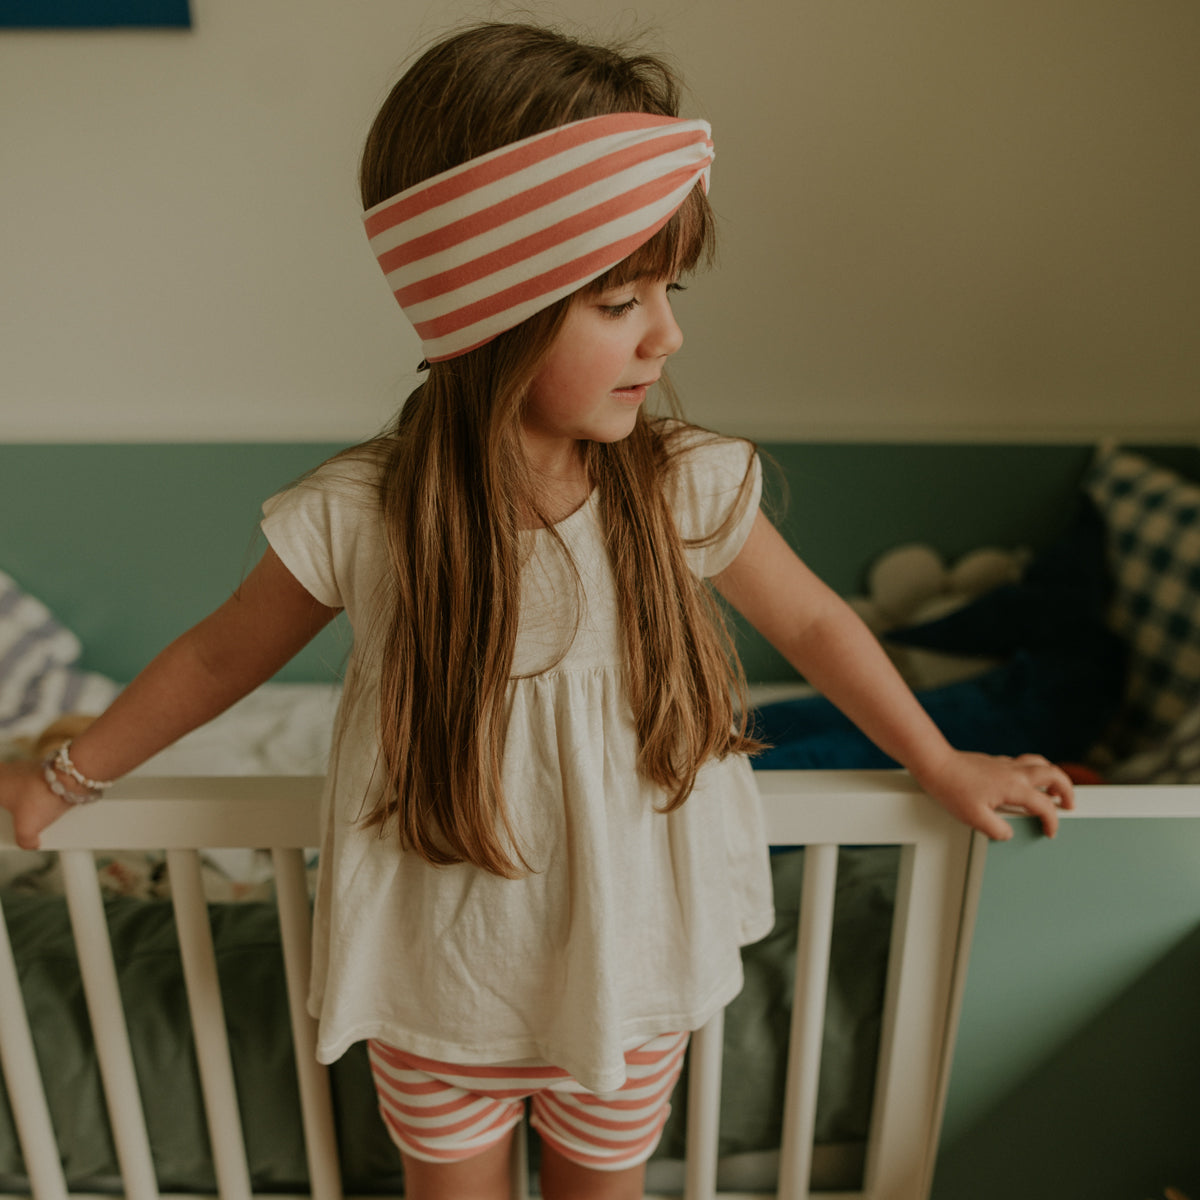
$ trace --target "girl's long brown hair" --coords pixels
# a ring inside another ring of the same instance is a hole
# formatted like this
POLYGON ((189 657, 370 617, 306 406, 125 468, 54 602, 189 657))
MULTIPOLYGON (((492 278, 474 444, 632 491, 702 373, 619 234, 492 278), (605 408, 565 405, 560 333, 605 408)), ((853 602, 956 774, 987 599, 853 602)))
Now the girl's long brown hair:
MULTIPOLYGON (((407 400, 393 428, 368 448, 380 463, 380 499, 390 559, 390 591, 381 614, 379 728, 384 788, 365 822, 384 831, 396 828, 401 845, 435 864, 467 863, 512 878, 528 868, 511 825, 501 784, 508 693, 518 624, 522 521, 543 516, 524 458, 520 421, 525 394, 572 301, 568 297, 469 354, 431 366, 427 379, 407 400)), ((683 804, 705 759, 754 748, 730 692, 743 690, 741 672, 710 594, 689 570, 667 497, 672 462, 679 450, 680 424, 640 416, 630 437, 611 444, 587 443, 584 460, 599 503, 614 575, 626 651, 625 680, 639 740, 639 771, 664 790, 666 812, 683 804)), ((365 145, 359 182, 366 208, 464 160, 576 119, 625 110, 678 116, 678 84, 665 64, 652 56, 587 45, 540 27, 484 24, 455 35, 426 52, 396 85, 377 116, 365 145)), ((669 278, 712 258, 713 220, 702 190, 697 188, 662 231, 588 290, 600 290, 633 277, 669 278)))

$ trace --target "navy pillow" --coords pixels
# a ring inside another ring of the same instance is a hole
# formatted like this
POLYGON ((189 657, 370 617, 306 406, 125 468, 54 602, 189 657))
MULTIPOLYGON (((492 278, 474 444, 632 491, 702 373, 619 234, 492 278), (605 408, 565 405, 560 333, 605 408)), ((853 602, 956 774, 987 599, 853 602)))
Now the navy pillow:
MULTIPOLYGON (((1126 677, 1126 650, 1121 640, 1107 629, 1104 618, 1111 587, 1106 561, 1103 523, 1094 505, 1084 500, 1068 532, 1033 563, 1020 583, 1002 587, 937 621, 888 634, 889 640, 951 653, 1005 658, 1005 663, 975 678, 917 693, 917 699, 956 748, 1005 755, 1038 753, 1058 762, 1084 759, 1119 709, 1126 677)), ((871 769, 897 766, 827 700, 814 697, 765 705, 756 714, 756 735, 772 747, 754 760, 758 769, 871 769)))
POLYGON ((1106 628, 1105 613, 1113 589, 1106 559, 1105 525, 1095 505, 1081 497, 1078 512, 1066 533, 1031 564, 1020 582, 1002 586, 936 621, 888 632, 884 637, 895 643, 951 653, 1002 658, 1023 648, 1056 648, 1089 640, 1106 628))
MULTIPOLYGON (((1008 662, 976 678, 916 693, 919 701, 950 742, 958 749, 1005 755, 1039 753, 1056 762, 1083 759, 1118 709, 1124 681, 1124 656, 1116 639, 1111 637, 1106 648, 1097 645, 1095 654, 1019 651, 1008 662)), ((755 735, 771 747, 752 760, 756 769, 884 769, 897 766, 824 697, 815 696, 765 705, 755 712, 755 735)))

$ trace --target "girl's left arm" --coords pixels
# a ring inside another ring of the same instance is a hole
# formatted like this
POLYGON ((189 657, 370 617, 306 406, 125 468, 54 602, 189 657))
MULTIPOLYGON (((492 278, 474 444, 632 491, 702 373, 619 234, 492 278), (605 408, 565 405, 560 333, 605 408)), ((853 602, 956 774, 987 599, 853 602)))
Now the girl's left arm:
POLYGON ((905 766, 922 787, 955 816, 997 841, 1012 837, 1011 827, 997 815, 997 809, 1014 809, 1038 817, 1047 835, 1056 834, 1059 808, 1073 807, 1073 787, 1066 774, 1037 754, 1011 759, 957 751, 951 746, 911 692, 872 633, 844 601, 808 569, 760 511, 737 558, 712 580, 719 591, 805 678, 840 709, 887 754, 905 766))

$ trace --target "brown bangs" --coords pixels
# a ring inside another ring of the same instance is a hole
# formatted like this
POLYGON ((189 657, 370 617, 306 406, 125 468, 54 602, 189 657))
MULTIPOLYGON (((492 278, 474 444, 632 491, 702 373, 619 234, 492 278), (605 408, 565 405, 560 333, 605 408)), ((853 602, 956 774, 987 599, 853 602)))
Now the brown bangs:
POLYGON ((602 292, 637 279, 671 280, 712 265, 715 254, 715 222, 703 188, 697 185, 663 227, 621 262, 582 289, 589 294, 602 292))

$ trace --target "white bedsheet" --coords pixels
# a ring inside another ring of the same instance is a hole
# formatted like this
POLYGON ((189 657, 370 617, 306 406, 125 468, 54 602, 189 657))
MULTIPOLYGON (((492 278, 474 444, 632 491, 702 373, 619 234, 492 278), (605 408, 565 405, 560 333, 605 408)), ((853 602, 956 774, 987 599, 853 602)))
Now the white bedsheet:
MULTIPOLYGON (((147 761, 133 774, 172 775, 320 774, 325 770, 340 687, 334 684, 283 684, 267 683, 225 712, 147 761)), ((212 900, 263 899, 271 894, 272 867, 269 853, 247 849, 215 849, 203 851, 206 891, 212 900)), ((101 883, 106 894, 160 897, 168 894, 162 855, 113 853, 97 856, 101 883)), ((61 890, 55 855, 17 850, 0 850, 0 886, 17 886, 30 891, 57 892, 61 890)), ((107 680, 108 688, 91 685, 86 696, 96 703, 74 710, 98 713, 120 689, 107 680)), ((33 737, 61 712, 39 710, 36 723, 22 719, 17 731, 21 737, 33 737)), ((15 756, 21 749, 15 738, 0 738, 0 758, 15 756)))
POLYGON ((211 722, 201 727, 147 761, 134 774, 153 775, 203 774, 208 775, 287 774, 323 774, 328 760, 332 726, 340 691, 339 685, 267 683, 211 722))

